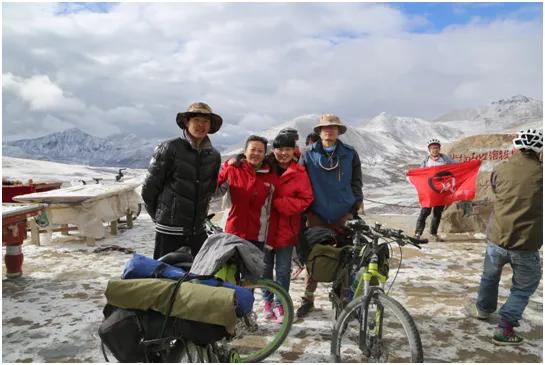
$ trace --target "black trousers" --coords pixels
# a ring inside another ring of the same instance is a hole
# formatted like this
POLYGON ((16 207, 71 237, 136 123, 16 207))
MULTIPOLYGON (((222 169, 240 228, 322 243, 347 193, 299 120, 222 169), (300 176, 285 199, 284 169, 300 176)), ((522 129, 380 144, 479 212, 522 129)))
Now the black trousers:
POLYGON ((433 212, 430 230, 431 235, 437 235, 437 233, 441 218, 443 210, 444 210, 445 206, 437 206, 432 208, 422 208, 419 215, 416 225, 415 234, 419 234, 422 235, 425 227, 425 223, 428 216, 433 212))
POLYGON ((175 251, 183 246, 190 248, 192 256, 195 257, 199 251, 207 237, 206 232, 190 236, 169 235, 158 232, 156 232, 155 241, 154 259, 158 259, 163 256, 171 252, 175 251))

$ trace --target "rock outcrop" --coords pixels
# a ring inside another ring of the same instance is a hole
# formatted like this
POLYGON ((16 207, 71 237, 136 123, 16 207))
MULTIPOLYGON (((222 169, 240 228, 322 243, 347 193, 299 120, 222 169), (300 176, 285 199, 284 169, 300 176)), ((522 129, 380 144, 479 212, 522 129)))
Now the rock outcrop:
POLYGON ((441 223, 440 230, 446 233, 479 232, 485 232, 488 219, 492 209, 492 202, 494 198, 490 184, 490 176, 495 166, 509 158, 513 152, 512 140, 515 135, 507 134, 486 134, 467 137, 447 145, 443 148, 443 152, 461 163, 473 159, 482 160, 477 182, 476 198, 471 202, 461 202, 455 203, 450 206, 444 211, 441 223))

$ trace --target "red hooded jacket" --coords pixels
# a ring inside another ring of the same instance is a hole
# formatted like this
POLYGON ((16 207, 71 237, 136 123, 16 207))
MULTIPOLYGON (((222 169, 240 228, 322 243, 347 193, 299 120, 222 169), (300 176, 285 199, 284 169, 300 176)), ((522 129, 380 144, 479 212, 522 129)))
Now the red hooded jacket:
POLYGON ((301 215, 313 201, 313 195, 310 181, 304 167, 292 161, 289 167, 281 176, 277 177, 276 185, 271 208, 267 238, 267 244, 275 248, 279 248, 297 245, 301 221, 301 215))
POLYGON ((245 159, 241 166, 229 165, 227 161, 223 164, 218 176, 218 185, 223 190, 228 184, 228 194, 230 194, 231 208, 228 214, 227 220, 225 228, 225 232, 234 234, 246 240, 265 241, 269 216, 270 202, 274 189, 274 181, 276 178, 267 165, 263 165, 257 172, 245 159))

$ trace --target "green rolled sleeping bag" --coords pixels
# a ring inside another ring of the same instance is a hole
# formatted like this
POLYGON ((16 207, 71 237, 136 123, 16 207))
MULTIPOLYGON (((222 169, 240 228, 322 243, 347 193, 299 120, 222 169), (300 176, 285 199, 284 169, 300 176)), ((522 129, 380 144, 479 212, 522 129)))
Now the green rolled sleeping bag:
MULTIPOLYGON (((224 326, 229 334, 234 334, 234 329, 237 318, 235 312, 235 290, 223 287, 215 287, 189 282, 183 282, 177 292, 170 316, 193 321, 224 326)), ((109 280, 105 294, 108 304, 124 309, 153 310, 167 316, 171 296, 177 282, 176 280, 148 278, 149 279, 129 279, 109 280)))

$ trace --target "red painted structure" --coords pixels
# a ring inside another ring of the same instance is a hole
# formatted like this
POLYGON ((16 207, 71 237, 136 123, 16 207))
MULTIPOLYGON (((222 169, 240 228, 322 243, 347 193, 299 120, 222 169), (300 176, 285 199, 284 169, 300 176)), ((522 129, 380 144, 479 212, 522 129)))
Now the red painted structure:
POLYGON ((22 251, 22 245, 27 236, 27 218, 39 215, 44 210, 46 206, 42 204, 22 204, 20 205, 12 204, 2 206, 2 245, 6 247, 5 261, 8 279, 21 277, 22 273, 22 266, 24 258, 22 251))
POLYGON ((2 185, 2 203, 8 203, 15 202, 11 199, 15 196, 37 192, 42 192, 61 188, 62 182, 58 181, 52 182, 34 183, 11 185, 2 185))
POLYGON ((33 184, 28 185, 2 185, 2 202, 5 203, 10 202, 14 202, 12 199, 14 196, 33 193, 35 192, 35 188, 33 184))

